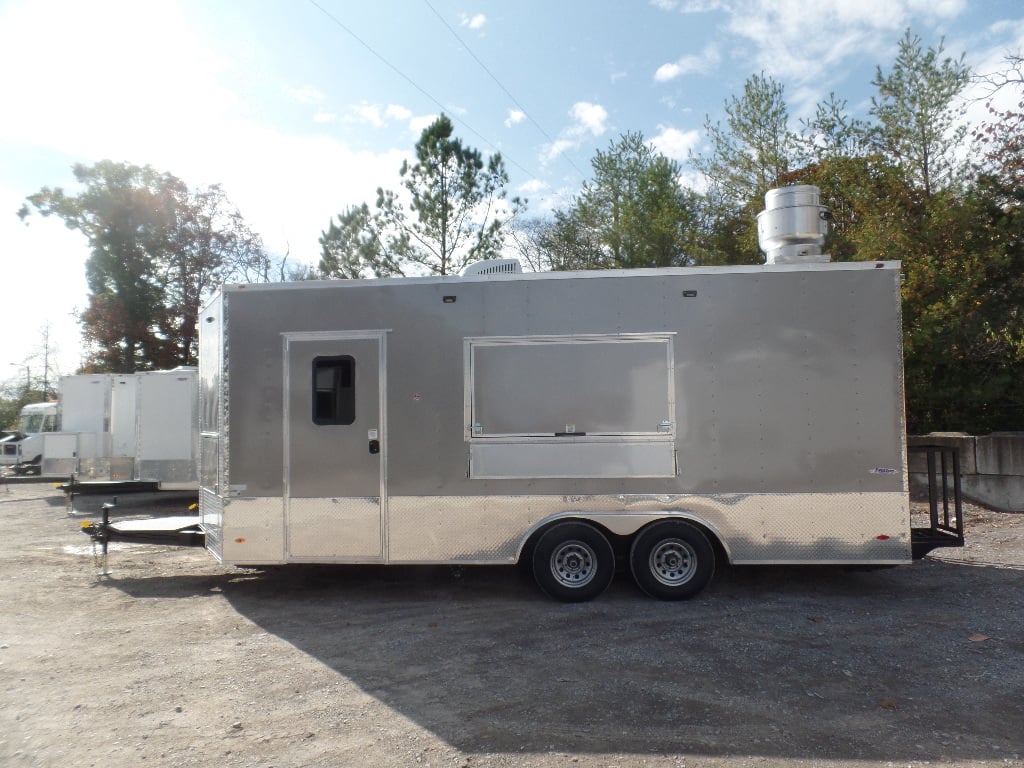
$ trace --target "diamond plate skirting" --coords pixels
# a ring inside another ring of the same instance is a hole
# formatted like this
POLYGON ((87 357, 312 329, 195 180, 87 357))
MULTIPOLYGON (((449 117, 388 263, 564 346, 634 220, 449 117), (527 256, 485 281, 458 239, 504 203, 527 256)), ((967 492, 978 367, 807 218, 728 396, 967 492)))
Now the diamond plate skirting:
POLYGON ((744 494, 705 496, 632 495, 584 496, 396 497, 388 499, 384 513, 377 498, 291 499, 286 513, 283 498, 232 498, 222 504, 214 494, 202 491, 201 508, 211 550, 224 561, 237 563, 304 562, 514 563, 532 530, 560 517, 588 518, 616 535, 629 536, 651 521, 669 516, 695 520, 709 529, 722 543, 732 563, 897 563, 910 561, 909 502, 903 493, 797 494, 744 494))
POLYGON ((555 517, 582 517, 592 519, 618 535, 630 535, 648 522, 670 514, 699 521, 719 537, 733 563, 771 563, 902 562, 910 559, 909 502, 903 493, 852 493, 848 494, 746 494, 703 496, 668 496, 646 495, 610 496, 415 497, 392 498, 389 503, 388 528, 388 560, 394 562, 514 562, 529 531, 555 517))

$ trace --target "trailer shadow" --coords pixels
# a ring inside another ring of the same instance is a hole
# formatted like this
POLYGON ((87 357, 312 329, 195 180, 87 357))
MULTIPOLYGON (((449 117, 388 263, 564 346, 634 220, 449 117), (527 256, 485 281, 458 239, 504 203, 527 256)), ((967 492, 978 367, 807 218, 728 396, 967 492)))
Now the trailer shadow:
POLYGON ((675 604, 647 600, 623 577, 595 602, 566 606, 546 599, 511 568, 304 567, 221 576, 129 580, 118 585, 131 594, 159 596, 222 593, 241 615, 336 671, 391 708, 464 752, 544 752, 739 755, 802 759, 964 760, 1011 759, 1024 753, 1024 623, 1019 604, 1024 571, 974 567, 928 560, 911 567, 868 572, 831 567, 733 568, 696 600, 675 604))

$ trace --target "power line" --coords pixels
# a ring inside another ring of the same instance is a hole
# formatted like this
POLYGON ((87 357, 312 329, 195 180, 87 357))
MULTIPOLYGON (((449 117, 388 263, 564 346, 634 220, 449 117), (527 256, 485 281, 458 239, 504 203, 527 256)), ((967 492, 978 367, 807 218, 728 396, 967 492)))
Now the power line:
MULTIPOLYGON (((429 0, 424 0, 425 5, 431 10, 472 58, 495 83, 536 128, 550 144, 555 144, 554 140, 497 77, 475 53, 448 22, 436 9, 429 0)), ((577 167, 570 157, 566 155, 565 159, 580 176, 585 178, 585 174, 577 167)))
MULTIPOLYGON (((326 9, 315 0, 307 0, 312 5, 380 61, 403 79, 444 112, 449 111, 441 102, 365 41, 333 14, 326 9)), ((460 123, 480 140, 497 153, 502 154, 496 146, 458 115, 453 114, 453 119, 460 123)), ((510 156, 502 155, 512 164, 528 176, 536 178, 537 174, 530 171, 523 166, 510 156)))

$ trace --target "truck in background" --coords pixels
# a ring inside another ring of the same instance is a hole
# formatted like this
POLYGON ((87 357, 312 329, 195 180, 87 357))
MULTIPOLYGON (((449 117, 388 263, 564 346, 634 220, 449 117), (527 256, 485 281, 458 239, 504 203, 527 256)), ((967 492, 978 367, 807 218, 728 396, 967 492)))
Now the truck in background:
POLYGON ((36 474, 40 472, 46 435, 61 430, 58 402, 44 402, 25 405, 21 410, 16 430, 0 440, 0 467, 11 467, 16 474, 36 474))

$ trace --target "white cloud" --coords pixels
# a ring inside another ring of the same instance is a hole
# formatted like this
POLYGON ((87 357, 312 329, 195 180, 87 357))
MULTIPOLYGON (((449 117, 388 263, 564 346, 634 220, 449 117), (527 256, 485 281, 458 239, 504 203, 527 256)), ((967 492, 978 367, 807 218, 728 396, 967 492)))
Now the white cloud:
POLYGON ((247 108, 235 92, 218 85, 234 64, 202 46, 175 5, 116 1, 101 4, 66 2, 8 4, 0 8, 0 70, 8 74, 0 79, 0 103, 4 103, 5 119, 0 122, 0 141, 57 149, 72 155, 90 157, 139 157, 144 148, 161 141, 172 144, 200 141, 208 126, 195 115, 218 115, 230 110, 244 112, 247 108))
POLYGON ((353 112, 363 121, 379 128, 385 126, 389 121, 405 122, 412 117, 412 111, 402 105, 389 104, 385 106, 363 102, 353 108, 353 112))
POLYGON ((963 12, 967 7, 966 0, 908 0, 908 7, 911 12, 933 17, 936 18, 951 18, 956 16, 963 12))
POLYGON ((651 4, 660 9, 666 11, 673 11, 678 10, 683 13, 703 13, 728 9, 730 3, 726 0, 681 0, 651 0, 651 4))
POLYGON ((361 121, 369 123, 377 127, 383 127, 384 122, 379 105, 374 105, 364 102, 359 105, 353 107, 353 112, 358 116, 361 121))
POLYGON ((313 119, 314 123, 321 124, 327 124, 337 122, 338 118, 338 115, 334 113, 323 111, 318 111, 314 114, 313 119))
POLYGON ((676 63, 670 63, 659 66, 655 73, 654 78, 656 82, 666 82, 676 78, 683 74, 682 67, 677 61, 676 63))
POLYGON ((662 154, 671 159, 682 162, 687 160, 691 151, 698 145, 701 139, 701 132, 697 130, 685 131, 670 127, 658 125, 659 133, 649 141, 649 144, 662 154))
POLYGON ((32 215, 23 224, 13 213, 23 204, 25 195, 37 191, 0 186, 0 232, 5 254, 3 273, 5 310, 9 317, 17 317, 17 330, 12 326, 3 336, 3 355, 0 359, 0 381, 25 374, 7 364, 28 364, 33 370, 33 379, 42 372, 42 359, 31 359, 41 349, 42 328, 49 323, 50 358, 51 375, 73 373, 81 362, 79 351, 81 344, 80 327, 72 313, 86 309, 86 290, 84 263, 87 252, 85 240, 80 233, 67 229, 59 219, 32 215))
POLYGON ((915 18, 923 16, 933 21, 950 21, 963 12, 966 0, 827 0, 813 6, 814 32, 809 35, 808 22, 809 7, 806 0, 736 0, 721 7, 730 15, 727 25, 728 31, 753 43, 756 65, 774 76, 808 83, 853 56, 874 55, 884 61, 902 32, 915 18))
POLYGON ((705 13, 723 10, 728 10, 730 3, 725 0, 685 0, 681 4, 680 8, 681 12, 690 14, 701 13, 705 13))
POLYGON ((551 144, 546 146, 541 156, 542 161, 549 162, 555 159, 566 151, 579 145, 580 142, 566 139, 560 139, 555 141, 551 144))
POLYGON ((562 131, 558 139, 545 147, 541 154, 541 161, 546 163, 551 161, 570 149, 578 147, 587 135, 600 136, 608 130, 607 125, 608 114, 603 106, 587 102, 577 102, 570 109, 568 114, 572 117, 573 123, 562 131))
POLYGON ((520 185, 516 189, 516 191, 531 194, 536 194, 548 188, 548 183, 540 179, 534 178, 520 185))
MULTIPOLYGON (((7 312, 20 318, 29 333, 49 320, 61 351, 65 373, 78 366, 78 328, 68 313, 87 304, 83 267, 89 251, 82 237, 54 218, 31 217, 28 228, 13 215, 25 197, 45 185, 61 185, 73 193, 77 188, 68 170, 74 162, 91 164, 103 158, 142 164, 173 173, 194 188, 218 182, 274 254, 291 253, 291 263, 315 263, 319 252, 317 238, 332 216, 348 205, 374 200, 377 186, 397 186, 399 169, 410 148, 358 152, 344 144, 333 132, 314 128, 335 118, 323 108, 294 135, 258 113, 246 91, 256 62, 232 60, 219 40, 204 41, 175 3, 139 3, 134 0, 82 3, 76 0, 52 0, 47 3, 0 3, 0 71, 22 75, 0 77, 0 101, 5 109, 0 125, 0 167, 4 168, 0 199, 0 240, 9 256, 3 275, 7 312), (60 280, 41 281, 40 274, 62 275, 60 280)), ((403 106, 361 104, 357 109, 369 120, 417 122, 403 106)), ((38 340, 7 335, 3 341, 4 360, 15 363, 28 356, 38 340)), ((285 93, 286 105, 322 103, 318 90, 304 86, 285 93)))
POLYGON ((570 109, 570 114, 578 123, 570 130, 575 136, 588 132, 595 136, 600 136, 607 130, 606 123, 608 116, 607 111, 600 105, 584 102, 578 102, 570 109))
POLYGON ((526 114, 520 110, 508 109, 508 116, 504 123, 506 127, 511 127, 525 120, 526 114))
POLYGON ((472 16, 463 15, 461 21, 461 25, 473 30, 479 30, 485 25, 487 20, 485 14, 479 13, 472 16))
POLYGON ((409 121, 408 127, 409 131, 418 137, 425 129, 438 119, 438 114, 430 114, 412 117, 409 121))
POLYGON ((569 115, 573 118, 574 122, 560 133, 560 138, 545 147, 541 157, 543 162, 550 162, 565 152, 579 146, 586 135, 600 136, 607 130, 606 123, 608 115, 606 110, 602 106, 586 102, 576 102, 569 111, 569 115))
POLYGON ((412 117, 412 111, 402 105, 388 104, 384 111, 385 117, 392 120, 401 121, 406 121, 412 117))
POLYGON ((696 73, 708 73, 721 62, 721 56, 716 45, 708 44, 700 54, 696 54, 684 56, 674 62, 661 65, 656 71, 654 76, 655 82, 667 82, 687 74, 696 73))
MULTIPOLYGON (((985 30, 983 39, 975 42, 971 47, 970 58, 966 63, 977 73, 983 76, 995 76, 998 81, 999 73, 1005 73, 1008 67, 1005 57, 1007 53, 1024 51, 1024 19, 1000 22, 985 30)), ((966 120, 974 126, 994 121, 988 106, 991 102, 992 109, 1001 112, 1019 109, 1020 90, 1011 86, 1005 86, 994 92, 992 86, 981 82, 973 82, 963 94, 966 102, 966 120)))
POLYGON ((288 93, 292 100, 301 104, 311 104, 318 105, 324 103, 326 99, 325 94, 314 86, 306 85, 289 89, 288 93))

